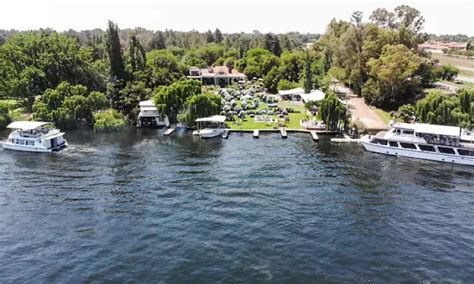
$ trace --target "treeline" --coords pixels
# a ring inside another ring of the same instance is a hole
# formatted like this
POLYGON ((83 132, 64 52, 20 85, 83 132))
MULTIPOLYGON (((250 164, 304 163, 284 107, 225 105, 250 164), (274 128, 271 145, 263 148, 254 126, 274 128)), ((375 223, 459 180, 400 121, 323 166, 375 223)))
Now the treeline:
MULTIPOLYGON (((153 31, 142 28, 135 28, 133 29, 123 29, 119 30, 118 35, 123 48, 126 50, 133 35, 137 37, 147 51, 155 49, 178 48, 189 49, 196 48, 211 43, 217 43, 221 44, 226 48, 232 48, 237 49, 240 47, 246 49, 264 47, 265 37, 267 35, 256 30, 251 33, 222 33, 218 28, 213 31, 209 30, 206 32, 190 31, 186 32, 170 30, 171 29, 153 31)), ((284 49, 297 49, 303 47, 305 43, 314 42, 321 36, 318 34, 291 32, 274 35, 279 39, 284 49)), ((70 30, 60 33, 68 36, 76 38, 80 45, 90 45, 102 41, 106 35, 106 31, 98 29, 80 31, 70 30)), ((34 33, 40 33, 52 34, 56 32, 51 29, 43 29, 35 31, 0 30, 0 44, 5 43, 9 38, 19 34, 34 32, 34 33)))
POLYGON ((462 34, 451 35, 447 34, 443 35, 427 34, 423 34, 423 37, 431 41, 450 42, 464 42, 466 43, 470 41, 470 42, 474 42, 474 37, 472 36, 470 37, 466 35, 462 34))
POLYGON ((408 121, 409 121, 416 117, 419 122, 434 124, 457 126, 465 128, 471 128, 474 124, 474 90, 463 89, 459 89, 456 94, 456 96, 448 96, 439 91, 432 91, 424 98, 420 100, 414 105, 402 105, 395 114, 395 117, 408 121))
POLYGON ((418 45, 425 41, 424 35, 420 33, 423 27, 424 19, 418 10, 402 4, 391 11, 381 8, 377 9, 369 16, 368 21, 364 21, 363 12, 355 11, 349 21, 331 21, 326 32, 316 44, 317 51, 324 55, 324 69, 334 77, 343 82, 365 98, 368 103, 382 107, 394 109, 403 104, 412 103, 422 92, 422 88, 427 86, 439 79, 440 72, 436 69, 436 64, 429 59, 429 55, 418 49, 418 45))
MULTIPOLYGON (((190 67, 195 66, 203 68, 214 65, 225 65, 242 71, 250 78, 264 78, 269 91, 276 92, 278 87, 285 88, 302 83, 305 53, 302 48, 304 41, 316 39, 316 35, 302 35, 297 33, 281 34, 261 34, 257 32, 250 34, 222 34, 218 29, 208 33, 160 31, 151 34, 143 30, 137 30, 126 32, 119 30, 116 24, 110 22, 105 33, 95 30, 89 33, 57 33, 49 30, 14 34, 0 46, 0 92, 0 98, 17 99, 27 112, 33 112, 35 118, 49 120, 64 128, 92 127, 96 120, 95 112, 112 113, 104 110, 109 107, 121 114, 131 123, 135 122, 139 110, 138 102, 163 92, 162 86, 169 86, 186 76, 190 67), (84 109, 75 111, 79 106, 71 101, 79 103, 89 100, 89 93, 107 97, 108 104, 100 104, 100 108, 89 104, 82 104, 84 109)), ((192 113, 182 114, 181 118, 192 117, 192 113)), ((184 100, 182 104, 190 104, 184 100)))
MULTIPOLYGON (((101 125, 96 129, 107 129, 106 121, 124 120, 135 124, 139 101, 153 97, 161 97, 161 101, 172 100, 171 94, 181 87, 172 85, 185 78, 190 67, 195 66, 203 68, 214 65, 225 65, 245 73, 249 79, 260 78, 268 92, 275 93, 279 90, 300 86, 304 87, 306 92, 319 88, 326 90, 336 79, 349 86, 365 98, 368 103, 383 107, 396 109, 400 105, 415 102, 423 88, 442 78, 451 79, 457 74, 454 66, 438 66, 417 46, 426 39, 420 32, 425 20, 416 9, 403 5, 392 11, 377 9, 370 16, 368 22, 363 20, 362 12, 355 12, 349 21, 331 21, 324 35, 291 33, 283 34, 261 33, 256 31, 252 33, 225 34, 218 30, 204 32, 149 31, 144 29, 120 30, 116 24, 109 21, 107 31, 95 30, 79 32, 71 31, 60 33, 49 30, 16 33, 11 31, 0 46, 0 99, 15 99, 37 118, 52 120, 63 128, 94 127, 100 113, 101 125), (315 42, 314 47, 305 46, 306 42, 315 42)), ((205 112, 216 107, 214 98, 202 95, 198 90, 181 97, 179 107, 167 111, 173 121, 179 118, 189 120, 195 115, 189 106, 209 104, 203 107, 205 112), (177 111, 189 109, 187 113, 177 111)), ((121 122, 110 127, 115 129, 121 122)))

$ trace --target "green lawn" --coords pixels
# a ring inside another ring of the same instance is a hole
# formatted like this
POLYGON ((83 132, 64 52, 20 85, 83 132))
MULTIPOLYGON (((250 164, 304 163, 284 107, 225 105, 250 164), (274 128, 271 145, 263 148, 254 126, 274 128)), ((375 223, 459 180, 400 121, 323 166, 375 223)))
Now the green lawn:
POLYGON ((385 124, 388 124, 392 119, 392 118, 389 112, 383 110, 375 107, 373 107, 373 108, 377 114, 382 120, 385 124))
POLYGON ((439 54, 433 53, 432 56, 433 59, 438 59, 441 64, 451 64, 457 66, 465 67, 474 68, 474 59, 468 59, 465 57, 460 57, 448 56, 443 54, 439 54))
MULTIPOLYGON (((296 105, 290 102, 280 101, 278 104, 280 108, 293 108, 295 112, 293 113, 289 113, 290 120, 284 124, 286 127, 292 129, 301 129, 300 122, 301 118, 306 118, 306 111, 303 105, 296 105)), ((232 129, 250 130, 259 129, 274 129, 279 127, 277 122, 272 123, 264 122, 255 122, 253 118, 247 116, 246 121, 242 121, 238 118, 236 122, 228 122, 227 125, 232 129)), ((267 104, 260 104, 258 110, 267 108, 267 104)), ((271 116, 277 121, 279 120, 276 116, 271 116)))

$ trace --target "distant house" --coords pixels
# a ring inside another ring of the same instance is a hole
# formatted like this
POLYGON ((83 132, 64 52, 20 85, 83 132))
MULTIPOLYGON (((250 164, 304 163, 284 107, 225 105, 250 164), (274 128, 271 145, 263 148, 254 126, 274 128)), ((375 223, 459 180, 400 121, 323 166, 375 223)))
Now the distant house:
POLYGON ((426 42, 420 45, 419 44, 419 48, 424 49, 427 51, 434 53, 443 53, 443 49, 465 51, 467 46, 467 44, 466 43, 452 42, 447 43, 445 42, 426 42))
POLYGON ((246 75, 231 67, 223 66, 215 66, 201 69, 197 67, 191 67, 189 71, 187 78, 200 80, 205 85, 214 85, 225 86, 232 83, 246 80, 246 75))
POLYGON ((152 100, 146 100, 139 103, 140 110, 139 114, 137 118, 137 127, 156 127, 169 126, 169 121, 166 115, 161 116, 152 100))

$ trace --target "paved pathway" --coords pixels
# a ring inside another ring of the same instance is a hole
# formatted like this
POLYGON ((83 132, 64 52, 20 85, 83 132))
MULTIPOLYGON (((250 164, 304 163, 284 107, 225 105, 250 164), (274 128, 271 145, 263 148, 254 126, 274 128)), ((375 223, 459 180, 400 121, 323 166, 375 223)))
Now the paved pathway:
POLYGON ((367 130, 371 131, 388 129, 388 127, 374 110, 369 107, 365 102, 364 99, 353 94, 349 95, 348 105, 354 119, 358 119, 363 122, 367 130))

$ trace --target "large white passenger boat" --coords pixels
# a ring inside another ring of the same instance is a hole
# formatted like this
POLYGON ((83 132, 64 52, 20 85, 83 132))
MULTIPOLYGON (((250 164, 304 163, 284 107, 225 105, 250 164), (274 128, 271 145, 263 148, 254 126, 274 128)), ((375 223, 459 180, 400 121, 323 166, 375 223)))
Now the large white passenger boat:
POLYGON ((57 151, 67 146, 67 141, 63 137, 65 133, 61 132, 57 129, 54 128, 52 124, 48 122, 30 121, 16 121, 6 127, 10 129, 15 129, 8 137, 7 141, 1 142, 0 143, 4 148, 18 151, 37 152, 48 152, 57 151))
POLYGON ((458 127, 436 125, 424 124, 415 124, 400 123, 393 124, 390 130, 380 132, 374 136, 365 136, 361 138, 361 142, 367 151, 391 155, 408 157, 467 165, 474 165, 474 136, 470 133, 458 127))
POLYGON ((225 122, 226 118, 225 116, 215 115, 215 116, 200 118, 196 119, 197 125, 197 130, 193 132, 193 135, 199 135, 200 137, 205 139, 220 136, 222 136, 225 131, 225 122))

